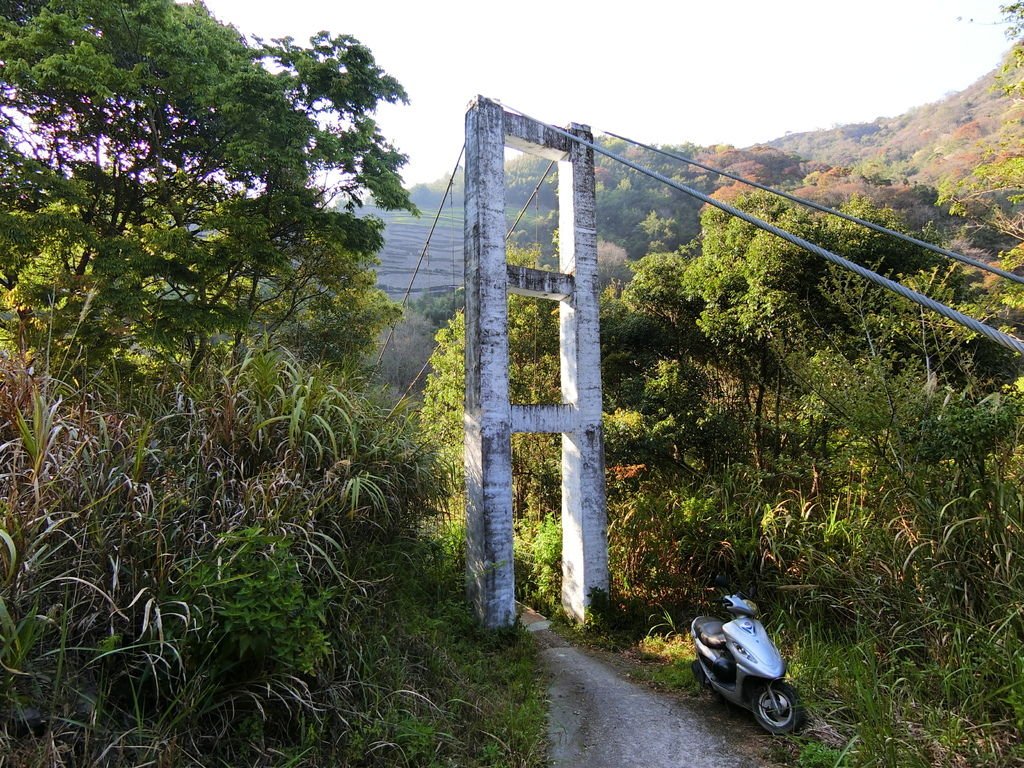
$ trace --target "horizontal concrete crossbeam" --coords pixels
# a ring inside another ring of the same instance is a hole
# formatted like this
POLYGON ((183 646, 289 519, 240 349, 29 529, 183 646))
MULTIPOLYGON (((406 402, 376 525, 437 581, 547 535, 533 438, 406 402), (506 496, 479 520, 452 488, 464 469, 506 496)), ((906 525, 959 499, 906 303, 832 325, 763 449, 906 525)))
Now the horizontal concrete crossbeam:
POLYGON ((535 269, 522 266, 507 265, 508 292, 518 295, 558 300, 568 299, 573 293, 575 282, 572 275, 535 269))
POLYGON ((570 405, 564 404, 541 405, 532 404, 528 405, 511 405, 511 431, 515 433, 566 433, 574 431, 577 418, 577 409, 570 405))

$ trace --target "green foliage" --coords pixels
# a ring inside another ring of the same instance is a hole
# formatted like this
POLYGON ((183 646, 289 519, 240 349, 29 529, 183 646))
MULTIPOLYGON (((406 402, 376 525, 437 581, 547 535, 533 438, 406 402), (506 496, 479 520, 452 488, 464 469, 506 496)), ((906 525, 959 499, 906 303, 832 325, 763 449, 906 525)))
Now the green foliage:
POLYGON ((609 559, 613 580, 613 592, 625 612, 636 622, 644 622, 653 606, 659 606, 665 613, 684 612, 694 603, 704 603, 704 590, 719 573, 731 574, 745 583, 759 569, 761 549, 760 516, 709 488, 692 497, 686 491, 666 490, 663 477, 642 482, 630 482, 613 485, 609 513, 609 559))
POLYGON ((356 765, 397 765, 538 766, 543 763, 546 716, 544 692, 537 675, 537 645, 523 629, 495 632, 481 629, 464 598, 464 536, 460 527, 440 519, 435 520, 429 538, 417 544, 405 541, 393 564, 384 617, 387 623, 367 626, 380 634, 362 650, 362 662, 375 671, 364 691, 365 710, 353 722, 353 736, 341 762, 356 765))
MULTIPOLYGON (((716 210, 707 210, 699 255, 649 254, 635 265, 635 277, 619 298, 607 295, 602 306, 605 390, 616 413, 639 413, 643 424, 632 443, 610 423, 609 465, 644 465, 652 469, 716 470, 734 461, 749 462, 766 471, 816 475, 833 423, 821 408, 802 410, 796 404, 811 391, 828 401, 828 407, 848 411, 871 376, 884 389, 885 379, 870 373, 882 367, 899 371, 895 377, 912 378, 921 365, 954 388, 970 380, 990 381, 1006 374, 1009 358, 973 341, 968 333, 956 332, 955 343, 939 323, 901 301, 841 272, 818 258, 716 210), (827 391, 832 386, 847 389, 845 395, 827 391)), ((989 299, 951 273, 939 270, 930 254, 841 220, 813 215, 760 193, 738 199, 737 204, 754 214, 955 305, 966 305, 983 314, 989 299)), ((897 229, 900 221, 891 210, 878 209, 863 198, 854 198, 843 210, 897 229)), ((894 398, 887 399, 896 408, 906 407, 894 398)), ((893 408, 873 412, 876 420, 893 408)))
POLYGON ((368 271, 381 244, 381 223, 355 214, 367 194, 383 208, 411 207, 396 171, 405 160, 378 132, 371 114, 378 103, 404 100, 400 85, 378 68, 368 50, 352 38, 319 34, 305 48, 290 41, 248 41, 215 20, 201 2, 77 0, 23 5, 22 12, 1 22, 0 154, 5 169, 0 184, 0 298, 6 346, 27 350, 84 348, 95 365, 110 356, 132 357, 142 353, 200 361, 211 345, 261 332, 301 335, 294 326, 309 327, 303 350, 316 357, 364 352, 388 317, 368 271), (344 328, 342 345, 333 335, 344 328))
POLYGON ((833 748, 817 742, 809 742, 802 747, 797 759, 797 768, 841 768, 845 765, 843 753, 833 748))
POLYGON ((326 623, 329 604, 342 596, 337 589, 312 589, 303 583, 301 562, 291 550, 289 540, 283 536, 269 536, 258 527, 224 533, 206 559, 186 570, 186 587, 190 593, 210 600, 209 624, 206 616, 199 620, 197 653, 213 653, 213 658, 206 662, 222 670, 210 672, 213 676, 232 678, 258 675, 275 667, 311 675, 318 672, 331 651, 326 623))
MULTIPOLYGON (((660 613, 663 632, 706 607, 713 575, 724 572, 741 588, 755 583, 768 626, 778 627, 791 672, 816 718, 810 742, 799 748, 798 764, 847 766, 1016 764, 1024 758, 1019 743, 1022 694, 1015 675, 1024 628, 1017 605, 1021 591, 1021 426, 1019 362, 975 337, 740 221, 707 208, 699 240, 684 248, 669 240, 687 213, 644 203, 640 180, 598 166, 599 194, 612 201, 603 238, 630 249, 634 279, 602 296, 602 332, 612 589, 596 601, 591 628, 604 632, 648 627, 660 613)), ((1008 299, 920 250, 837 219, 804 211, 766 196, 718 189, 745 210, 973 315, 1013 322, 997 303, 1008 299)), ((820 169, 805 182, 846 212, 908 233, 929 224, 935 191, 901 185, 901 177, 923 172, 915 156, 899 157, 895 164, 867 159, 855 169, 820 169), (875 200, 906 204, 907 218, 875 200)), ((554 479, 541 446, 521 446, 517 489, 530 488, 518 500, 517 572, 538 592, 551 518, 543 490, 554 479)), ((523 396, 537 397, 547 369, 514 349, 532 369, 518 380, 523 396)), ((542 327, 546 319, 525 304, 509 315, 513 328, 542 327)), ((950 154, 956 157, 982 126, 966 124, 950 154)), ((846 137, 866 145, 881 128, 862 126, 846 137)), ((669 686, 690 678, 674 668, 653 675, 669 686)), ((761 153, 758 169, 767 172, 783 153, 761 153)), ((751 156, 721 148, 717 154, 751 164, 751 156)), ((455 377, 443 380, 450 393, 462 391, 455 377)), ((462 411, 451 397, 449 415, 462 411)))
POLYGON ((414 438, 411 420, 327 372, 265 350, 221 374, 182 380, 180 371, 146 381, 126 399, 127 388, 84 391, 32 373, 23 364, 1 357, 0 420, 0 659, 8 672, 0 682, 0 751, 6 765, 81 764, 135 765, 152 760, 168 766, 192 764, 197 754, 212 764, 371 765, 538 765, 542 759, 543 703, 535 681, 535 647, 526 634, 495 638, 478 631, 462 596, 459 536, 438 525, 430 513, 447 490, 433 453, 414 438))
MULTIPOLYGON (((1014 735, 1020 700, 1005 667, 1024 638, 1024 623, 1014 605, 1020 590, 1021 414, 1016 360, 762 232, 709 209, 700 243, 680 255, 650 254, 634 264, 634 279, 619 295, 605 294, 602 309, 609 487, 609 553, 617 621, 648 627, 652 606, 671 619, 707 609, 708 586, 719 572, 741 586, 757 583, 767 625, 780 625, 791 672, 813 711, 820 713, 827 743, 806 747, 800 761, 851 766, 993 764, 1021 759, 1014 735)), ((993 311, 992 296, 935 263, 932 256, 754 193, 736 200, 740 207, 975 315, 993 311)), ((854 197, 843 210, 897 229, 902 225, 893 212, 854 197)))
POLYGON ((549 515, 533 521, 522 519, 517 526, 515 543, 516 555, 517 588, 521 595, 521 599, 535 609, 543 613, 552 615, 560 609, 561 602, 562 570, 561 564, 562 550, 562 528, 560 515, 549 515))
POLYGON ((436 335, 436 347, 430 358, 431 367, 424 393, 421 414, 421 427, 428 438, 445 452, 450 462, 461 467, 464 429, 462 418, 465 394, 465 323, 463 314, 459 312, 436 335))
MULTIPOLYGON (((746 346, 749 354, 761 354, 770 339, 785 349, 798 344, 816 346, 846 329, 851 317, 833 305, 831 277, 835 269, 819 257, 713 208, 705 213, 702 252, 687 273, 684 285, 704 302, 699 324, 712 340, 746 346)), ((936 257, 899 241, 838 218, 815 215, 761 192, 739 198, 736 204, 747 212, 886 275, 899 276, 919 272, 937 264, 936 257)), ((842 206, 842 212, 870 220, 893 229, 903 229, 898 217, 892 210, 880 209, 859 196, 842 206)))
MULTIPOLYGON (((970 488, 987 479, 987 470, 992 463, 991 448, 1020 429, 1022 423, 1021 402, 1013 397, 1004 398, 996 392, 975 403, 962 396, 958 400, 948 396, 941 406, 932 410, 922 424, 921 458, 925 461, 940 463, 967 475, 965 484, 970 488)), ((1001 474, 1001 468, 997 465, 994 469, 1001 474)))

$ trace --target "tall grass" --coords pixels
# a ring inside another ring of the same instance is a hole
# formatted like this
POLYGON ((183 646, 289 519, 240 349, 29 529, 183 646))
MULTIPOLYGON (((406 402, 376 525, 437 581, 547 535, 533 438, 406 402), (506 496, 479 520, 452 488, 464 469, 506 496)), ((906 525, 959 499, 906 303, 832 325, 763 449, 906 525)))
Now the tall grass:
POLYGON ((1024 497, 1018 484, 996 480, 977 486, 969 495, 942 499, 942 486, 930 478, 928 491, 913 481, 903 493, 892 493, 885 507, 848 509, 842 516, 824 515, 812 503, 800 514, 791 506, 780 509, 765 533, 765 555, 777 565, 778 606, 792 618, 790 635, 802 670, 814 670, 839 648, 855 648, 855 656, 839 652, 835 678, 822 691, 826 701, 838 690, 849 711, 834 713, 858 739, 849 759, 858 765, 933 765, 1024 764, 1024 751, 1020 749, 1022 679, 1019 674, 1024 635, 1021 604, 1024 582, 1019 560, 1024 553, 1021 525, 1024 497), (823 638, 805 637, 804 632, 811 626, 829 627, 823 638), (899 745, 898 759, 891 754, 894 744, 899 745))
MULTIPOLYGON (((434 598, 459 616, 456 555, 446 550, 430 572, 411 578, 429 544, 414 536, 447 490, 433 453, 416 439, 411 417, 338 380, 327 371, 300 366, 283 353, 259 350, 230 368, 196 381, 157 377, 130 392, 88 390, 36 375, 12 359, 0 359, 0 660, 0 765, 387 765, 420 765, 451 758, 467 764, 487 764, 486 749, 496 749, 441 678, 461 668, 420 634, 434 598), (464 738, 438 735, 459 727, 473 732, 464 738)), ((520 744, 500 757, 530 761, 533 747, 520 744)), ((512 637, 493 653, 517 653, 530 665, 512 637)), ((473 682, 462 693, 472 701, 473 682)))
POLYGON ((857 481, 813 497, 777 487, 742 467, 699 486, 665 491, 658 482, 617 489, 609 526, 615 595, 637 624, 643 611, 680 627, 695 611, 708 609, 709 587, 716 573, 727 573, 735 586, 757 585, 766 623, 779 636, 797 682, 816 716, 813 732, 823 736, 842 766, 937 766, 1024 765, 1021 736, 1024 725, 1024 569, 1024 492, 1016 478, 994 470, 984 480, 964 485, 952 465, 905 464, 902 478, 856 475, 857 481))

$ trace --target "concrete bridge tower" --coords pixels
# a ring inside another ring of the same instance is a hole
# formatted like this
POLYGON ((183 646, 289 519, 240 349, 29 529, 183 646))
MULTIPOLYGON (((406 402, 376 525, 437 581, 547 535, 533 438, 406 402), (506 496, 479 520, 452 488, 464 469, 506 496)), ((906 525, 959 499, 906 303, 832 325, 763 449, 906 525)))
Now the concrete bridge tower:
MULTIPOLYGON (((478 96, 466 114, 465 252, 466 334, 465 464, 467 489, 467 592, 481 622, 491 628, 510 626, 517 620, 514 597, 511 435, 515 432, 562 433, 563 606, 570 616, 582 621, 594 590, 608 591, 606 512, 603 447, 593 150, 534 120, 505 111, 500 104, 478 96), (507 265, 505 247, 504 151, 506 146, 559 162, 559 272, 552 272, 507 265), (508 293, 544 298, 559 302, 560 329, 561 405, 511 404, 509 400, 508 293)), ((567 132, 593 143, 589 127, 573 124, 567 132)))

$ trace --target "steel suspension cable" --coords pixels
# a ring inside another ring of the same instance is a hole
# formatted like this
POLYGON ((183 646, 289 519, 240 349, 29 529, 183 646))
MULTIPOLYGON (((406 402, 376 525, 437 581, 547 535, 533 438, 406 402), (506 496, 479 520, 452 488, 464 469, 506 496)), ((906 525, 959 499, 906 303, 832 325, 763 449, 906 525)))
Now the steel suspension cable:
MULTIPOLYGON (((407 306, 414 283, 426 254, 429 248, 430 242, 443 211, 445 203, 452 192, 455 177, 463 158, 465 151, 465 144, 463 144, 447 185, 446 189, 434 218, 406 290, 401 305, 403 310, 407 306)), ((386 351, 394 335, 395 325, 390 328, 375 365, 375 369, 379 367, 386 351)))
POLYGON ((545 123, 507 105, 502 106, 556 133, 645 175, 706 203, 861 276, 870 281, 900 295, 988 338, 1024 357, 1024 342, 913 290, 845 258, 699 191, 631 161, 558 127, 545 123))
POLYGON ((454 204, 454 192, 448 196, 448 214, 449 232, 451 239, 451 289, 453 296, 457 290, 456 273, 456 236, 454 204))
MULTIPOLYGON (((533 192, 520 213, 516 221, 506 234, 505 239, 505 243, 509 240, 526 211, 528 207, 533 200, 547 176, 555 165, 557 161, 552 161, 536 186, 533 192)), ((423 365, 406 390, 402 398, 408 397, 429 366, 430 360, 440 347, 440 342, 436 342, 432 351, 423 365)))
POLYGON ((516 229, 529 207, 537 195, 541 187, 555 165, 557 161, 551 161, 547 168, 518 215, 515 221, 506 234, 505 241, 507 242, 516 229))
POLYGON ((1024 277, 947 249, 891 229, 801 197, 779 190, 702 163, 687 157, 604 130, 607 135, 645 149, 750 186, 824 213, 830 214, 880 233, 892 236, 904 241, 975 268, 991 273, 1024 285, 1024 277))

